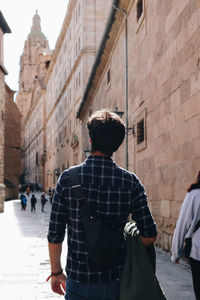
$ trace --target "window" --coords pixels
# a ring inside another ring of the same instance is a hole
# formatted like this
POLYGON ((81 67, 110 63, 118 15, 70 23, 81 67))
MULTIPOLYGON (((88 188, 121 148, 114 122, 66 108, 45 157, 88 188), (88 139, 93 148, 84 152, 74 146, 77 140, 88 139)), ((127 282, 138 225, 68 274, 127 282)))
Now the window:
POLYGON ((79 71, 78 79, 79 87, 80 87, 81 82, 81 78, 80 73, 79 71))
POLYGON ((143 0, 138 0, 137 5, 137 20, 138 22, 143 12, 143 0))
POLYGON ((48 70, 48 68, 50 64, 50 60, 49 60, 45 62, 45 66, 48 70))
POLYGON ((69 126, 69 131, 71 134, 71 121, 70 119, 69 126))
POLYGON ((144 119, 143 119, 138 123, 137 124, 137 144, 139 144, 143 142, 144 140, 144 119))
POLYGON ((136 117, 135 124, 135 131, 136 146, 136 150, 137 152, 142 150, 146 148, 147 146, 147 142, 146 125, 146 109, 145 109, 136 117))
POLYGON ((80 18, 80 2, 78 5, 78 14, 80 18))
POLYGON ((64 129, 63 135, 65 139, 67 136, 67 126, 65 126, 64 129))
POLYGON ((110 82, 110 68, 107 73, 107 86, 110 82))
POLYGON ((69 101, 71 101, 71 88, 69 91, 69 101))
POLYGON ((79 36, 78 43, 78 49, 80 53, 80 38, 79 36))
POLYGON ((38 160, 38 152, 36 152, 36 166, 38 166, 39 165, 38 160))

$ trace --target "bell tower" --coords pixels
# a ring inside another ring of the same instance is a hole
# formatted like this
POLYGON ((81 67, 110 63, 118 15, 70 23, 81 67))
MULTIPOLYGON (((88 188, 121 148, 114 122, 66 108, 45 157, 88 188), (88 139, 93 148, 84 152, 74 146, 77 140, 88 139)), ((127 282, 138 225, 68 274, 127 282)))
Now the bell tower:
POLYGON ((23 52, 20 59, 19 87, 17 96, 16 103, 21 113, 22 117, 22 124, 25 119, 30 108, 33 88, 34 82, 37 77, 37 69, 39 57, 39 53, 43 52, 48 53, 50 52, 48 41, 44 35, 41 30, 41 19, 39 15, 37 9, 33 17, 32 22, 31 30, 25 42, 23 52))

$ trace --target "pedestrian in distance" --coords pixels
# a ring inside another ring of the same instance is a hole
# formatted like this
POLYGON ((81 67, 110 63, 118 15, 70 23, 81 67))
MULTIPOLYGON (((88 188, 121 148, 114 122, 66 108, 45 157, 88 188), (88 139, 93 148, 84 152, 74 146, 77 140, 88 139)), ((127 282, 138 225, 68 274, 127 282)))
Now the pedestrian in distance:
POLYGON ((31 187, 28 185, 26 189, 26 195, 29 196, 31 191, 31 187))
POLYGON ((53 192, 50 186, 48 192, 48 193, 50 201, 50 204, 52 204, 53 192))
MULTIPOLYGON (((145 189, 136 175, 127 171, 115 164, 111 157, 113 153, 119 148, 123 141, 125 136, 125 124, 116 114, 107 110, 94 112, 87 121, 87 124, 91 145, 91 154, 84 162, 77 166, 79 182, 86 198, 88 206, 111 227, 122 233, 130 212, 140 232, 140 236, 141 240, 145 246, 149 246, 156 240, 157 230, 148 205, 145 189)), ((49 252, 51 268, 51 273, 47 280, 51 279, 51 287, 54 292, 65 296, 65 300, 99 300, 110 299, 115 300, 119 299, 119 294, 120 280, 124 263, 125 255, 125 241, 122 240, 117 257, 113 265, 109 265, 100 264, 91 258, 87 245, 81 212, 81 199, 76 199, 73 194, 73 187, 69 185, 69 180, 70 169, 64 170, 59 178, 55 190, 54 199, 52 205, 49 225, 48 238, 49 252), (65 270, 67 276, 64 275, 60 260, 62 248, 62 243, 64 239, 66 227, 68 236, 68 247, 67 262, 65 270)))
POLYGON ((37 201, 37 200, 34 194, 32 194, 31 201, 31 212, 35 212, 36 208, 35 206, 37 201))
POLYGON ((173 237, 172 243, 172 247, 171 251, 172 253, 172 258, 171 258, 173 262, 178 263, 180 258, 183 257, 184 251, 183 251, 185 243, 185 239, 191 238, 192 243, 191 250, 189 254, 188 253, 189 258, 189 262, 192 274, 193 284, 195 295, 197 300, 200 300, 200 170, 196 181, 190 185, 188 189, 182 205, 178 219, 173 237))
POLYGON ((24 195, 22 192, 20 196, 21 202, 21 208, 22 210, 26 210, 27 203, 27 199, 25 195, 24 195))
POLYGON ((45 193, 43 192, 41 196, 41 211, 44 212, 44 207, 47 201, 46 196, 45 198, 45 193))

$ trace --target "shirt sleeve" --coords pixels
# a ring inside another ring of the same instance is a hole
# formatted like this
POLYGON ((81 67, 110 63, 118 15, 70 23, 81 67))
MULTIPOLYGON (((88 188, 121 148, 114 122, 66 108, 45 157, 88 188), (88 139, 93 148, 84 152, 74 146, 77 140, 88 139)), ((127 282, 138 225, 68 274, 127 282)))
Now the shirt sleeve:
POLYGON ((140 231, 140 235, 148 238, 157 236, 157 228, 152 216, 150 209, 148 205, 147 196, 144 187, 141 183, 139 179, 136 176, 136 183, 135 188, 133 194, 132 219, 136 222, 138 230, 140 231))
POLYGON ((189 193, 187 193, 182 205, 178 219, 174 233, 172 242, 172 246, 171 250, 172 254, 171 260, 175 263, 175 260, 181 257, 182 257, 182 252, 183 248, 184 240, 187 235, 189 229, 192 222, 192 214, 193 208, 192 210, 193 203, 193 199, 191 198, 190 200, 190 196, 189 193))
POLYGON ((51 212, 50 217, 48 234, 47 238, 50 243, 55 243, 53 244, 61 243, 63 242, 65 235, 67 220, 67 210, 65 200, 64 202, 62 183, 62 174, 58 180, 55 190, 54 197, 52 204, 51 212))

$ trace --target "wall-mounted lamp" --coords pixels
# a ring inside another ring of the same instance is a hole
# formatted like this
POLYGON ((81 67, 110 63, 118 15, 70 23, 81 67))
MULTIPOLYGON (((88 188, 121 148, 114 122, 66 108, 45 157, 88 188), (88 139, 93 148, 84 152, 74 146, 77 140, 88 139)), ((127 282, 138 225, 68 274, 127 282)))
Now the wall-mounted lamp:
MULTIPOLYGON (((132 128, 126 128, 126 132, 124 132, 128 135, 135 135, 135 133, 134 124, 132 128)), ((115 106, 115 110, 113 112, 117 114, 121 119, 124 113, 123 111, 119 111, 117 106, 116 108, 115 106)))
POLYGON ((90 150, 88 148, 84 150, 85 155, 86 159, 90 154, 90 150))

